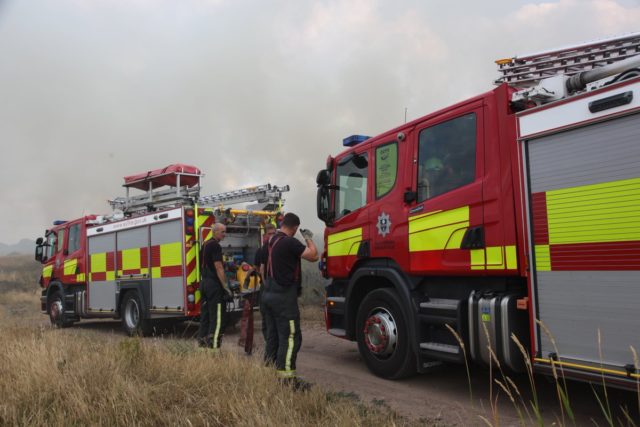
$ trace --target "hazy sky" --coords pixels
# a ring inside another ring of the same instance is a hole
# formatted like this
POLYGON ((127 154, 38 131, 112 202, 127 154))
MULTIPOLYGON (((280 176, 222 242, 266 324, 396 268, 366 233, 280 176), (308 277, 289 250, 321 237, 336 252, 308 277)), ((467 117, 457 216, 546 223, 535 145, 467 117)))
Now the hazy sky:
POLYGON ((357 133, 374 135, 403 123, 405 106, 410 120, 491 88, 497 75, 493 60, 640 30, 640 1, 628 0, 565 0, 541 2, 514 0, 457 1, 446 0, 382 1, 70 0, 0 0, 0 242, 9 243, 40 236, 53 219, 72 219, 86 213, 109 213, 107 199, 124 194, 121 177, 178 162, 196 165, 205 172, 204 191, 205 195, 261 183, 289 184, 293 190, 287 194, 287 210, 301 214, 303 223, 320 233, 321 224, 315 217, 315 176, 329 154, 340 152, 342 137, 357 133))

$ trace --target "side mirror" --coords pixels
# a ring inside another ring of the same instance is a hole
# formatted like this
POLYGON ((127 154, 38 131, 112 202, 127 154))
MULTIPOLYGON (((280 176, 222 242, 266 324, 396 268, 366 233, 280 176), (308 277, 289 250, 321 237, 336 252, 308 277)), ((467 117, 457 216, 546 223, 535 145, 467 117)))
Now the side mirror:
POLYGON ((330 225, 331 221, 330 214, 330 202, 329 191, 326 186, 319 186, 317 193, 317 217, 327 225, 330 225))
POLYGON ((331 177, 329 171, 325 169, 326 170, 320 170, 317 175, 316 182, 318 186, 328 186, 330 183, 331 177))
MULTIPOLYGON (((43 253, 44 253, 42 245, 37 245, 35 251, 35 260, 38 261, 43 262, 43 253)), ((39 240, 41 240, 40 238, 39 240)))
POLYGON ((36 240, 36 245, 38 246, 42 245, 42 244, 44 240, 42 237, 38 237, 36 240))
POLYGON ((417 199, 417 193, 414 191, 405 191, 404 196, 404 203, 408 204, 411 203, 417 199))

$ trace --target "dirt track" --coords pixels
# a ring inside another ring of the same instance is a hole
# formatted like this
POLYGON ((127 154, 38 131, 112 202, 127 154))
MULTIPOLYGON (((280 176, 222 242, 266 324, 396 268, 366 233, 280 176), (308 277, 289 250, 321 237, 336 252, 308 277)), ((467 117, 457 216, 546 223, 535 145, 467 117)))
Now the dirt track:
MULTIPOLYGON (((303 324, 303 344, 298 359, 298 373, 306 380, 316 385, 355 399, 367 404, 391 409, 409 418, 422 421, 429 425, 487 425, 479 416, 485 417, 493 425, 507 426, 520 424, 517 412, 505 393, 494 383, 492 396, 497 397, 499 421, 495 421, 491 412, 489 384, 489 370, 475 369, 471 374, 472 399, 469 390, 469 384, 464 367, 455 365, 445 366, 434 372, 399 381, 389 381, 376 377, 369 372, 359 356, 356 343, 343 340, 331 336, 317 323, 303 324)), ((569 396, 576 419, 575 425, 594 425, 593 419, 600 425, 607 425, 589 384, 569 383, 569 396)), ((562 419, 554 384, 543 377, 537 376, 536 383, 543 417, 547 426, 562 419)), ((119 323, 114 321, 84 321, 73 327, 91 333, 109 333, 112 337, 124 336, 119 323)), ((623 420, 619 405, 627 405, 637 415, 638 402, 635 394, 608 390, 614 417, 623 420)), ((238 329, 225 334, 223 350, 243 352, 237 344, 239 336, 238 329)), ((197 329, 197 323, 188 323, 175 331, 178 339, 191 339, 197 329)), ((517 376, 512 379, 523 394, 525 402, 530 400, 529 384, 526 376, 517 376)), ((256 351, 252 357, 259 360, 262 343, 259 321, 256 325, 256 351)), ((534 425, 524 413, 525 425, 534 425)), ((573 425, 569 419, 565 418, 566 425, 573 425)))

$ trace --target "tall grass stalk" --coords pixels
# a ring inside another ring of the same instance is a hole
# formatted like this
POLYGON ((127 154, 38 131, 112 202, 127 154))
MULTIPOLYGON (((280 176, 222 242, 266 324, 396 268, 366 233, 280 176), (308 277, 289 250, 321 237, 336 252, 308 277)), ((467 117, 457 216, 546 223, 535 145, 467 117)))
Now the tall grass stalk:
POLYGON ((469 363, 466 351, 466 347, 464 342, 458 333, 448 324, 445 324, 446 328, 450 331, 462 349, 465 363, 469 393, 470 398, 470 402, 473 403, 473 394, 470 374, 469 363))
POLYGON ((537 424, 541 427, 544 425, 540 409, 534 377, 533 373, 533 369, 529 352, 524 347, 515 334, 511 334, 511 338, 515 343, 522 355, 524 359, 527 373, 531 389, 532 394, 533 402, 530 402, 533 410, 536 417, 537 424))
POLYGON ((638 355, 636 349, 632 346, 630 346, 630 351, 632 352, 636 377, 636 394, 638 402, 638 412, 640 415, 640 375, 638 375, 640 369, 640 365, 638 355))
POLYGON ((602 342, 601 331, 599 327, 597 330, 597 337, 598 349, 601 372, 601 379, 604 397, 604 403, 600 398, 596 391, 592 386, 593 391, 599 404, 605 418, 611 427, 614 427, 613 419, 607 389, 606 382, 603 369, 604 361, 602 351, 602 342))
MULTIPOLYGON (((571 408, 566 379, 563 369, 562 364, 558 364, 562 384, 560 382, 556 367, 556 360, 551 359, 552 372, 556 386, 556 390, 561 412, 561 423, 565 425, 565 412, 575 425, 575 417, 571 408)), ((543 331, 550 341, 554 349, 556 355, 559 355, 559 351, 554 336, 543 322, 536 318, 536 322, 543 330, 543 331)))

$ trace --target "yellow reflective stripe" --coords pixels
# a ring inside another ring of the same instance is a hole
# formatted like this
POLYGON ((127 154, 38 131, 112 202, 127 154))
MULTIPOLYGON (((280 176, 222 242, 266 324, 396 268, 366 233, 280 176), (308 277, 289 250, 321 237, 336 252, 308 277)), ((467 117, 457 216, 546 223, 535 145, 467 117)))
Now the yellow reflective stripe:
POLYGON ((357 255, 360 243, 362 239, 362 227, 332 234, 327 237, 327 256, 336 256, 357 255))
POLYGON ((338 242, 342 240, 349 239, 356 237, 362 237, 362 227, 356 228, 345 231, 332 234, 327 237, 327 243, 332 244, 338 242))
POLYGON ((218 345, 218 338, 220 334, 221 324, 221 316, 222 304, 218 302, 217 307, 216 322, 216 326, 213 337, 213 348, 215 349, 219 348, 218 345))
POLYGON ((550 191, 546 193, 550 244, 562 244, 589 243, 640 240, 640 178, 629 179, 550 191))
POLYGON ((201 298, 201 294, 200 290, 196 290, 195 293, 195 302, 196 304, 200 302, 201 298))
POLYGON ((602 368, 594 366, 585 365, 574 363, 552 360, 553 359, 535 358, 534 359, 535 362, 539 362, 546 363, 551 365, 555 365, 568 367, 605 373, 640 379, 640 374, 633 374, 626 371, 615 370, 602 368))
POLYGON ((106 274, 106 280, 111 281, 115 280, 115 271, 107 271, 106 274))
POLYGON ((434 250, 453 249, 461 248, 460 247, 464 233, 469 226, 469 205, 451 210, 432 212, 409 218, 409 252, 434 250))
POLYGON ((43 278, 50 278, 52 275, 53 266, 51 265, 47 266, 45 266, 42 271, 42 274, 43 278))
POLYGON ((76 275, 76 280, 77 282, 81 282, 85 281, 85 274, 83 273, 81 273, 76 275))
POLYGON ((182 265, 182 242, 174 242, 160 245, 160 266, 171 266, 182 265))
POLYGON ((504 251, 503 247, 486 247, 486 265, 487 269, 505 269, 504 255, 504 251))
POLYGON ((75 275, 77 267, 78 262, 77 258, 72 260, 68 260, 64 262, 63 267, 63 274, 66 276, 75 275))
POLYGON ((122 250, 122 266, 119 267, 119 271, 128 270, 135 270, 140 269, 141 265, 140 260, 140 248, 132 248, 128 249, 122 250))
POLYGON ((160 278, 161 276, 161 267, 152 267, 151 270, 151 277, 154 278, 160 278))
POLYGON ((277 375, 281 378, 292 378, 296 376, 296 371, 294 370, 277 370, 277 375))
POLYGON ((505 249, 506 259, 507 265, 507 269, 512 270, 517 269, 517 252, 515 244, 510 246, 506 246, 505 249))
POLYGON ((488 247, 484 249, 475 249, 470 251, 471 257, 471 270, 482 270, 486 269, 490 270, 505 269, 514 270, 512 269, 517 269, 517 256, 516 245, 501 247, 503 246, 488 247))
POLYGON ((289 323, 290 329, 290 333, 288 339, 288 345, 285 362, 285 372, 291 372, 291 361, 293 353, 294 343, 294 338, 296 330, 295 325, 295 321, 290 319, 289 323))
POLYGON ((107 254, 105 253, 90 254, 90 264, 91 272, 106 272, 107 268, 107 254))
MULTIPOLYGON (((191 262, 193 260, 196 258, 196 248, 197 247, 193 246, 187 251, 186 256, 186 265, 188 266, 191 262)), ((188 274, 187 279, 187 284, 191 284, 197 280, 197 273, 196 268, 192 268, 194 269, 188 274)))
POLYGON ((536 245, 534 246, 536 265, 536 271, 551 271, 550 249, 550 245, 536 245))
POLYGON ((485 249, 474 249, 470 251, 471 255, 471 270, 485 270, 485 249))

